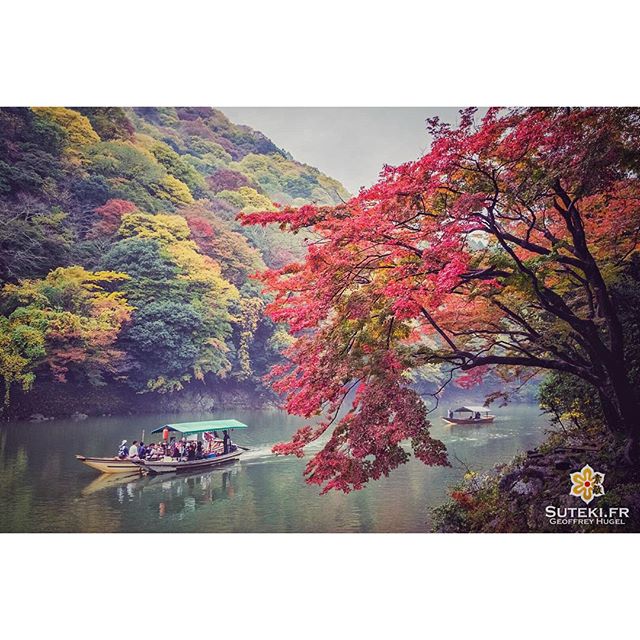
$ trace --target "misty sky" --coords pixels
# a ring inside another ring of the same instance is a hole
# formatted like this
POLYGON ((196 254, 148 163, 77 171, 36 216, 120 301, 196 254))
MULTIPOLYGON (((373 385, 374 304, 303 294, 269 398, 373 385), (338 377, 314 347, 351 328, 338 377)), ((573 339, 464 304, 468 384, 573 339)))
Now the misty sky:
POLYGON ((369 186, 375 182, 384 164, 396 165, 419 157, 429 147, 430 139, 426 131, 425 120, 436 115, 449 122, 457 122, 458 108, 326 107, 275 107, 271 108, 249 107, 222 107, 222 111, 235 123, 248 125, 264 133, 277 145, 291 153, 296 160, 312 165, 328 175, 341 181, 351 193, 356 194, 361 186, 369 186))

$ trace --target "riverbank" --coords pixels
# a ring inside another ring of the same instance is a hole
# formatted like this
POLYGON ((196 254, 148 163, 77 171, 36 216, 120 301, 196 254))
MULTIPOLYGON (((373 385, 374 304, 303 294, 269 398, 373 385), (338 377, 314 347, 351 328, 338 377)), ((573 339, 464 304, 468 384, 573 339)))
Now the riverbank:
POLYGON ((531 532, 640 532, 640 473, 624 461, 621 444, 602 428, 593 428, 587 431, 577 429, 554 431, 541 446, 515 457, 509 464, 496 466, 493 473, 480 475, 469 469, 462 480, 450 490, 450 501, 432 510, 435 532, 484 532, 488 533, 531 532), (571 474, 583 469, 588 464, 596 473, 603 474, 602 495, 597 495, 587 504, 579 496, 571 495, 572 483, 571 474))
POLYGON ((269 390, 257 384, 230 382, 211 385, 200 383, 188 385, 182 390, 171 393, 137 393, 125 385, 110 384, 102 386, 80 385, 70 383, 40 382, 29 393, 18 389, 12 390, 11 404, 2 411, 2 420, 25 420, 44 421, 59 418, 83 419, 89 416, 130 415, 159 413, 211 412, 220 407, 244 409, 268 409, 277 407, 277 397, 269 390))

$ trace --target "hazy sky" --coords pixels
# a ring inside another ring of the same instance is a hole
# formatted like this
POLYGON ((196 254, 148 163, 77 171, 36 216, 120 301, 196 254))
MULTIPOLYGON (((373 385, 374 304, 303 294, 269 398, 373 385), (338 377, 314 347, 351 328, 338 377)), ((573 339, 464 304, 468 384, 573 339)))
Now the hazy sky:
POLYGON ((324 108, 295 107, 273 108, 245 107, 222 107, 222 111, 235 123, 248 125, 264 133, 278 146, 290 152, 296 160, 312 165, 328 175, 341 181, 350 192, 357 193, 360 187, 373 185, 384 164, 396 165, 419 157, 428 147, 430 139, 426 131, 425 120, 436 115, 450 122, 457 122, 458 108, 414 108, 354 107, 324 108))

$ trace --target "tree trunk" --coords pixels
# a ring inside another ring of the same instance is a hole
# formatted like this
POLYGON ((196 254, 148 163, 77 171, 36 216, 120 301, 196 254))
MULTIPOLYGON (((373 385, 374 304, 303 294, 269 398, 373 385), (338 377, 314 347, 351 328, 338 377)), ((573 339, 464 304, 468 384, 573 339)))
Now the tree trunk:
POLYGON ((614 433, 626 436, 625 457, 628 462, 634 464, 640 464, 640 405, 636 398, 631 385, 624 371, 624 367, 622 363, 609 369, 609 385, 604 389, 599 389, 599 395, 606 423, 609 429, 614 433))
POLYGON ((632 387, 625 372, 623 363, 621 363, 608 371, 611 388, 613 395, 611 399, 615 406, 620 416, 622 429, 630 435, 640 436, 640 406, 636 398, 632 387))
POLYGON ((611 398, 611 390, 606 388, 598 388, 598 394, 603 415, 606 425, 610 432, 616 434, 620 434, 624 431, 620 414, 611 398))

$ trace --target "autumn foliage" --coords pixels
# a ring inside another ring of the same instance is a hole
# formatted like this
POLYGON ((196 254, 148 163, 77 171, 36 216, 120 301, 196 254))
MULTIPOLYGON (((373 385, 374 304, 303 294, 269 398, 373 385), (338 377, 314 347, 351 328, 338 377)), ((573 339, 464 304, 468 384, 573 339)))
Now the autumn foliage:
POLYGON ((411 383, 410 373, 423 365, 437 365, 461 386, 472 387, 491 371, 506 381, 523 380, 538 371, 553 371, 581 378, 598 392, 609 427, 628 439, 629 451, 637 451, 639 404, 631 381, 628 348, 612 289, 637 252, 640 226, 640 112, 630 109, 531 109, 491 109, 480 119, 474 110, 463 111, 457 129, 436 120, 428 122, 433 141, 428 153, 415 162, 385 168, 378 183, 347 202, 336 206, 306 206, 240 214, 244 224, 275 224, 294 233, 304 230, 310 237, 307 259, 268 271, 262 278, 275 298, 268 311, 275 321, 286 322, 298 338, 287 353, 287 362, 271 371, 274 389, 286 395, 286 410, 307 417, 326 415, 319 425, 303 427, 289 443, 278 445, 274 451, 300 455, 305 445, 323 436, 323 448, 307 463, 307 479, 328 489, 354 490, 405 462, 409 453, 400 443, 409 439, 414 455, 429 464, 447 464, 443 445, 430 437, 426 410, 411 383))
POLYGON ((105 374, 116 375, 126 355, 115 345, 123 325, 129 321, 132 309, 121 292, 113 290, 114 286, 128 278, 127 274, 111 272, 92 273, 79 266, 55 269, 42 280, 24 280, 16 284, 7 284, 0 292, 0 301, 14 311, 8 317, 0 316, 1 333, 0 346, 0 357, 5 385, 5 402, 9 401, 11 384, 17 382, 28 390, 35 378, 33 370, 38 364, 47 367, 55 380, 65 382, 69 373, 79 370, 95 382, 100 382, 105 374))
POLYGON ((297 162, 261 133, 229 121, 222 112, 211 108, 38 107, 34 108, 0 108, 0 376, 6 391, 0 414, 8 410, 12 385, 26 390, 41 383, 77 385, 80 396, 89 383, 111 385, 149 394, 178 392, 191 383, 204 393, 217 386, 240 383, 246 392, 264 392, 262 376, 280 356, 278 347, 286 341, 286 331, 264 316, 265 296, 250 276, 268 265, 276 266, 304 253, 303 241, 273 229, 244 228, 234 219, 237 212, 271 208, 274 201, 296 204, 311 200, 328 204, 348 196, 340 184, 312 168, 297 162))

